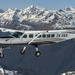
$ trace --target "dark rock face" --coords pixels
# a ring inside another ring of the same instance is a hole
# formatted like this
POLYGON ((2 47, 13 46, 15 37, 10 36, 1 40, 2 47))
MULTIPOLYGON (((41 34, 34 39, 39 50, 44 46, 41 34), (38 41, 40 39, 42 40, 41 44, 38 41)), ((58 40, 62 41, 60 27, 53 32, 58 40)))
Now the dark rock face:
POLYGON ((20 55, 19 51, 20 51, 22 47, 17 46, 12 48, 13 49, 7 49, 3 50, 3 52, 5 56, 3 59, 0 59, 0 66, 1 64, 4 69, 13 70, 18 70, 19 72, 23 72, 23 75, 60 75, 62 72, 73 71, 75 70, 75 40, 68 40, 68 41, 52 45, 45 45, 39 46, 39 49, 41 52, 42 53, 40 57, 36 57, 35 54, 35 47, 31 46, 27 47, 26 54, 22 55, 20 55))

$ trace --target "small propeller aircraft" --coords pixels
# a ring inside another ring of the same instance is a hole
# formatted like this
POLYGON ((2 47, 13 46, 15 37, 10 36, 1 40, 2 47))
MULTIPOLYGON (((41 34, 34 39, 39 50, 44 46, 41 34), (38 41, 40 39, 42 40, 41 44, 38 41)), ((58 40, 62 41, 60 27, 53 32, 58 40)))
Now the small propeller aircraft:
POLYGON ((65 30, 67 29, 63 30, 44 30, 34 31, 28 30, 30 31, 20 30, 15 30, 3 28, 0 28, 1 31, 4 32, 10 32, 10 35, 8 36, 0 37, 0 49, 1 47, 0 52, 0 57, 4 57, 4 54, 2 52, 3 50, 1 49, 6 48, 18 45, 24 45, 23 49, 20 50, 20 52, 22 55, 25 54, 25 53, 27 46, 31 45, 35 46, 35 50, 36 50, 35 54, 38 58, 41 54, 41 53, 39 49, 38 50, 38 45, 45 44, 51 44, 60 42, 75 38, 75 30, 65 30))

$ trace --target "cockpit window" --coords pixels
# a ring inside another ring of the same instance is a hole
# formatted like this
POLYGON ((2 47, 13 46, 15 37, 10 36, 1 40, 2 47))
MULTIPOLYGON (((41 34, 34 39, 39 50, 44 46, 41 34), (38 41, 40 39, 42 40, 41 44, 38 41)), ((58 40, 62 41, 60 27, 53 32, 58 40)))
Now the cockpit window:
POLYGON ((11 35, 17 38, 20 38, 20 35, 21 37, 23 33, 21 32, 15 32, 11 35))
POLYGON ((46 34, 43 34, 42 37, 45 38, 46 38, 46 34))
POLYGON ((51 34, 51 37, 55 37, 55 35, 53 34, 51 34))
POLYGON ((33 38, 33 34, 29 34, 29 38, 33 38))
POLYGON ((27 38, 27 34, 24 34, 23 38, 27 38))

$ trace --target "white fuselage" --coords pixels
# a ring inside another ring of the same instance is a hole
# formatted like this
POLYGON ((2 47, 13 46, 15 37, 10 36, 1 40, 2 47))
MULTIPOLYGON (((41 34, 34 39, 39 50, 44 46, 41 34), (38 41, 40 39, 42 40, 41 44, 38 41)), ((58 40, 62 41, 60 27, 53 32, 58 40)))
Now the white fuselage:
POLYGON ((42 31, 18 31, 24 33, 18 38, 19 37, 7 38, 9 37, 5 38, 0 38, 0 45, 23 45, 27 44, 31 41, 30 45, 31 44, 39 44, 50 43, 48 44, 53 43, 54 43, 63 41, 75 38, 75 30, 51 30, 47 31, 46 30, 42 31), (40 36, 37 36, 38 35, 40 36))

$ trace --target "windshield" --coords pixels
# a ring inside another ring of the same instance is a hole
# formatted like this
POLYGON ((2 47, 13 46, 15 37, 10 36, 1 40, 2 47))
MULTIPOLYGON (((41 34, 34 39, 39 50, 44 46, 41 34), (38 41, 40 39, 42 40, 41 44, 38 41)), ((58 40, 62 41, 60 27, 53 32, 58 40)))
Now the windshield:
POLYGON ((23 33, 21 32, 15 32, 11 35, 17 38, 20 38, 21 37, 23 33))

